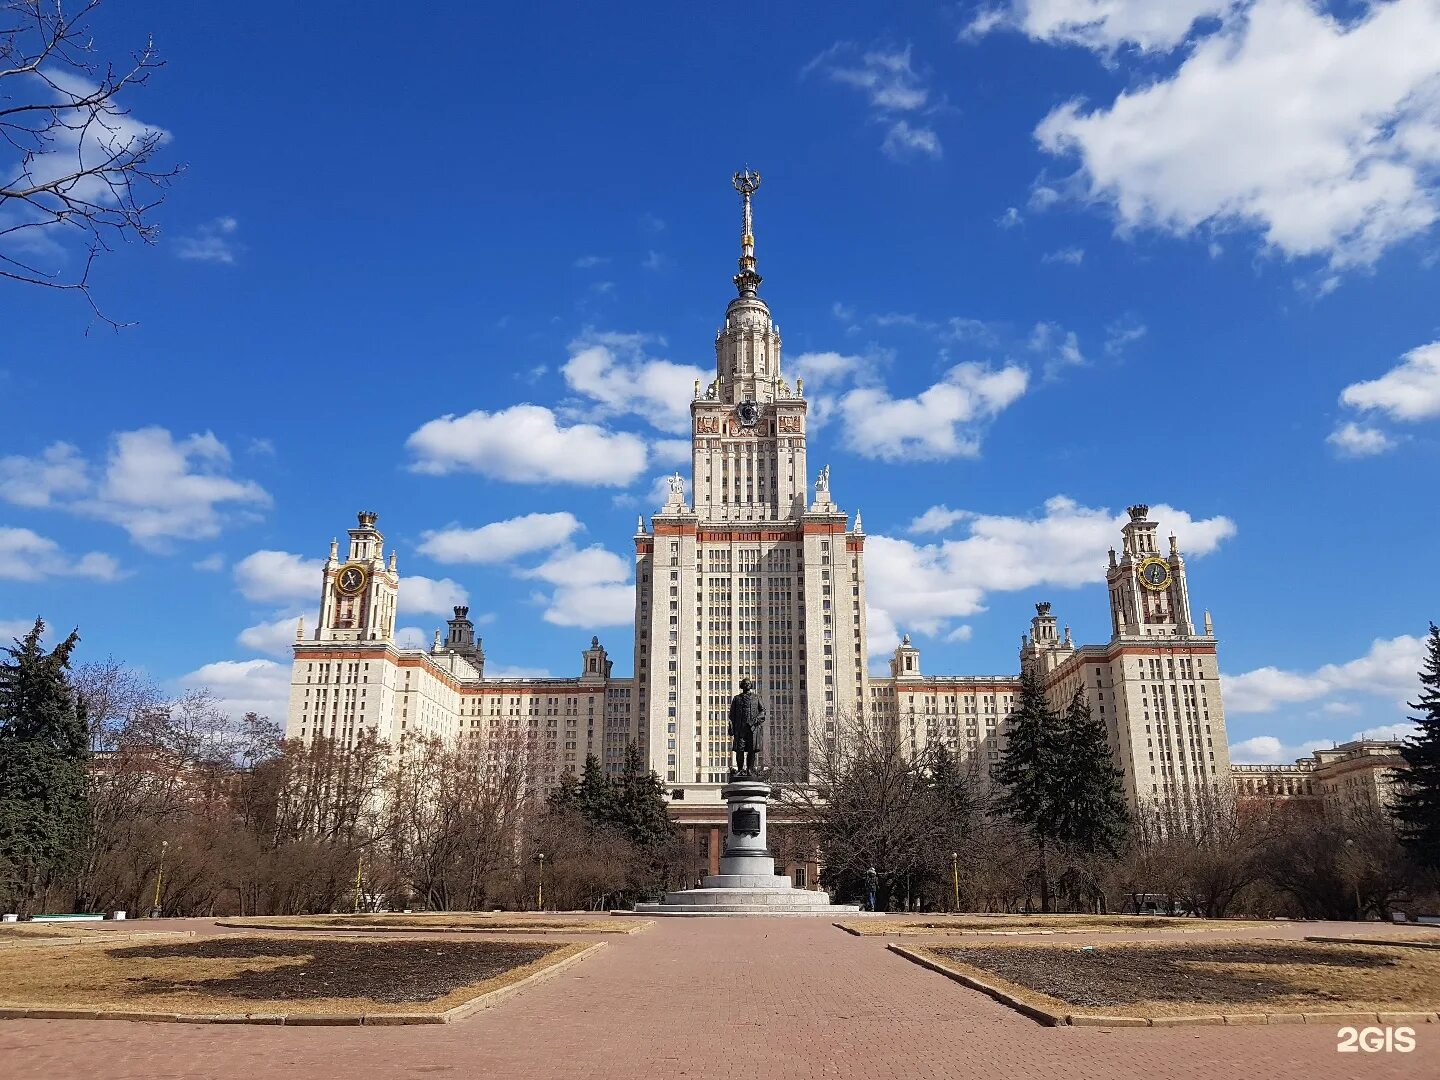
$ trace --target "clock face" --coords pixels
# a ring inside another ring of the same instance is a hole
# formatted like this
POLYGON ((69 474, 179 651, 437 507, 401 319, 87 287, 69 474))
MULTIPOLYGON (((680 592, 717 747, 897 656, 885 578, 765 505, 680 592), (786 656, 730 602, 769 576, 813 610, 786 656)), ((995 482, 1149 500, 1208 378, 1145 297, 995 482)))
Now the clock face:
POLYGON ((759 420, 759 410, 755 402, 746 400, 740 403, 737 410, 737 414, 741 424, 746 427, 753 427, 759 420))
POLYGON ((352 596, 358 594, 364 589, 368 575, 366 570, 363 566, 356 564, 344 565, 335 578, 335 590, 343 595, 352 596))
POLYGON ((1140 578, 1143 585, 1154 591, 1160 591, 1168 588, 1171 582, 1171 573, 1168 564, 1162 559, 1152 556, 1142 563, 1140 569, 1140 578))

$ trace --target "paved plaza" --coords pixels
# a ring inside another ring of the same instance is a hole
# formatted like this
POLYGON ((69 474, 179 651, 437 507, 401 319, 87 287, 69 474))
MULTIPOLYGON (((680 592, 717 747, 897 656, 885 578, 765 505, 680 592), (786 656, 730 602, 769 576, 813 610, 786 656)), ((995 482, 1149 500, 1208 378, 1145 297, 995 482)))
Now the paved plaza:
MULTIPOLYGON (((1165 1030, 1044 1028, 982 995, 887 952, 884 937, 854 938, 821 919, 664 919, 639 934, 612 936, 597 954, 469 1019, 451 1025, 384 1028, 295 1028, 34 1020, 0 1021, 0 1076, 7 1080, 226 1078, 282 1078, 506 1077, 578 1080, 765 1077, 948 1080, 972 1076, 1049 1080, 1060 1078, 1264 1078, 1416 1078, 1440 1075, 1440 1024, 1419 1027, 1413 1053, 1337 1054, 1334 1026, 1194 1027, 1165 1030)), ((1388 933, 1391 927, 1296 923, 1279 933, 1388 933)), ((146 923, 146 928, 226 932, 205 919, 146 923)), ((1277 936, 1268 929, 1204 934, 1204 938, 1277 936)), ((1074 935, 1073 942, 1116 940, 1115 935, 1074 935)))

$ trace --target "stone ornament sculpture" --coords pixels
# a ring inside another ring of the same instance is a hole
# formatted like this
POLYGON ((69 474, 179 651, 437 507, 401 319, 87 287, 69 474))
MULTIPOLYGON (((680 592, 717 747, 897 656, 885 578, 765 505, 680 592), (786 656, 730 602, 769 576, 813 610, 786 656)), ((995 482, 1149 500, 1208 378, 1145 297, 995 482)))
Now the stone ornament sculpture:
POLYGON ((766 719, 764 706, 755 690, 752 681, 747 678, 740 681, 740 692, 733 697, 729 709, 729 728, 732 739, 732 751, 735 757, 735 765, 732 771, 732 778, 748 778, 754 776, 758 769, 759 748, 761 729, 766 719))

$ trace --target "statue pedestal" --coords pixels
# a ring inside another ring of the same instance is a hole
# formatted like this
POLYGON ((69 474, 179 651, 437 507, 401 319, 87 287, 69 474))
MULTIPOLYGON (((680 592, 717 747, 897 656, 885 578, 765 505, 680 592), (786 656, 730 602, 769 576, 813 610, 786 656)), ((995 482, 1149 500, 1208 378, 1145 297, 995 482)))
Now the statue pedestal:
POLYGON ((859 906, 830 904, 827 892, 796 889, 788 876, 776 873, 774 858, 768 847, 768 801, 771 791, 769 783, 759 779, 734 778, 721 790, 729 811, 724 852, 719 860, 720 874, 707 876, 701 888, 668 893, 662 903, 638 904, 633 914, 669 916, 737 916, 741 915, 846 916, 861 914, 859 906))

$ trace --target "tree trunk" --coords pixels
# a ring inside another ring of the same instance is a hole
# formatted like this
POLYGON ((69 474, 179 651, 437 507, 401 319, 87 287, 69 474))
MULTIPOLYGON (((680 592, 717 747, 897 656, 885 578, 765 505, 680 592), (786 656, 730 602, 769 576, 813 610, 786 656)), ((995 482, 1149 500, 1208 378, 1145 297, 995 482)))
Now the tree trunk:
POLYGON ((1047 850, 1045 841, 1043 837, 1039 840, 1039 868, 1041 912, 1046 914, 1051 911, 1050 886, 1048 877, 1047 856, 1047 850))

